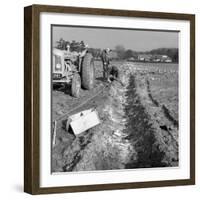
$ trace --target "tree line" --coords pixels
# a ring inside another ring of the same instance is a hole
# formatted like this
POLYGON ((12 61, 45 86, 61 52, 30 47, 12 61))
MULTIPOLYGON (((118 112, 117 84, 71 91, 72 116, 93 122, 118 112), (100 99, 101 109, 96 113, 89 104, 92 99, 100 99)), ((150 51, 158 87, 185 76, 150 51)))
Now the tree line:
POLYGON ((165 55, 172 59, 172 62, 178 62, 178 56, 179 56, 178 52, 178 48, 161 48, 155 49, 148 51, 135 51, 131 49, 125 49, 122 45, 118 45, 115 47, 115 51, 116 51, 119 58, 122 59, 128 59, 132 58, 137 59, 139 54, 140 55, 143 54, 155 56, 158 55, 165 55))
MULTIPOLYGON (((162 48, 154 49, 150 51, 135 51, 131 49, 127 49, 122 45, 116 45, 114 49, 111 50, 114 52, 115 52, 117 57, 113 59, 124 60, 126 60, 132 58, 137 59, 138 57, 138 55, 145 54, 154 56, 157 55, 166 55, 173 60, 171 61, 174 62, 178 62, 178 48, 162 48)), ((84 41, 76 42, 78 41, 73 40, 70 42, 71 41, 67 41, 62 38, 60 40, 56 42, 56 48, 64 50, 66 50, 68 45, 69 45, 71 50, 74 51, 81 51, 84 49, 86 45, 85 45, 84 41)), ((93 57, 98 58, 100 57, 103 49, 99 48, 95 48, 89 47, 88 50, 93 56, 93 57)))

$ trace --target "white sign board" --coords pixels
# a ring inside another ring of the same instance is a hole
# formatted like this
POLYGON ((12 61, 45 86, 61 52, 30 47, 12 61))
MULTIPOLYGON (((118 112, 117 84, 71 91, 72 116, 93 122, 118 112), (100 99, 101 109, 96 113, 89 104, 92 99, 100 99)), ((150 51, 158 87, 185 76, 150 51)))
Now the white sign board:
POLYGON ((99 124, 100 124, 100 120, 96 111, 95 110, 93 111, 89 110, 89 111, 82 112, 77 115, 77 113, 75 118, 74 116, 74 121, 72 116, 72 122, 71 120, 70 125, 75 135, 79 134, 99 124), (77 117, 78 116, 80 117, 77 117))

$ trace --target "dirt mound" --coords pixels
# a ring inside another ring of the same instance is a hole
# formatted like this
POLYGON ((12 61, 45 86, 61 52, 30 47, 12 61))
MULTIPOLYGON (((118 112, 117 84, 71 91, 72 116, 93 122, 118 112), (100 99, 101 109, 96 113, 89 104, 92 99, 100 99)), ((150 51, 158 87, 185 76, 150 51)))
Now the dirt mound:
POLYGON ((104 103, 104 108, 99 112, 103 114, 101 116, 102 124, 94 128, 87 133, 92 135, 90 139, 86 141, 87 147, 81 152, 81 147, 74 142, 71 146, 64 151, 64 155, 63 157, 65 161, 64 171, 82 171, 101 170, 124 169, 126 163, 130 160, 130 156, 134 154, 132 146, 127 140, 124 140, 125 135, 123 130, 125 129, 126 119, 124 115, 124 109, 126 89, 129 83, 128 78, 124 78, 126 75, 126 73, 122 73, 125 75, 120 77, 121 82, 122 80, 123 86, 119 81, 115 81, 110 85, 108 94, 107 99, 104 103), (74 161, 77 163, 72 169, 74 161))

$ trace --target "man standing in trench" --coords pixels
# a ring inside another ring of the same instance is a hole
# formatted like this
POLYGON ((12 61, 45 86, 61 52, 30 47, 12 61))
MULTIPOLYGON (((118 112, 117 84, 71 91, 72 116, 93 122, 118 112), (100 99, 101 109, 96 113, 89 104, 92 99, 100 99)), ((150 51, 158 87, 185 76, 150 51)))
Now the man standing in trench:
POLYGON ((102 53, 101 58, 103 65, 103 76, 104 80, 109 81, 108 78, 109 80, 109 67, 110 61, 109 54, 110 50, 111 49, 107 48, 105 49, 104 49, 102 53))

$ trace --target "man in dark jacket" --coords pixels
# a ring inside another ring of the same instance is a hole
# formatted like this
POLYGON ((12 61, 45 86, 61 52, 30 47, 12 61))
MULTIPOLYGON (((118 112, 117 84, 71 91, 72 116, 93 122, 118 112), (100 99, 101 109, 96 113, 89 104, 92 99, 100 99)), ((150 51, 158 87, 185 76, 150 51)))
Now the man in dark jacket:
POLYGON ((107 80, 108 81, 109 72, 109 68, 110 60, 109 55, 110 49, 108 48, 106 49, 104 49, 102 53, 101 58, 103 65, 103 76, 104 80, 107 80))

